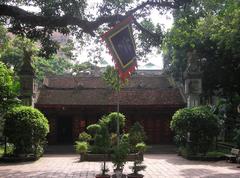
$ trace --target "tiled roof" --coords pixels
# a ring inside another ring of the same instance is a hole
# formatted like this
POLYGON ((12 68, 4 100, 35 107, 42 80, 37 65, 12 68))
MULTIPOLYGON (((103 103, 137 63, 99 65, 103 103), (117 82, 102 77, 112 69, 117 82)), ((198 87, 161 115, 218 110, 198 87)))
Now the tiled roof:
MULTIPOLYGON (((80 77, 66 76, 53 76, 51 77, 45 78, 43 85, 47 88, 56 89, 77 89, 75 88, 82 89, 92 89, 109 88, 106 84, 101 77, 84 76, 80 77)), ((125 87, 127 89, 141 88, 150 89, 165 89, 170 88, 172 87, 168 80, 166 76, 150 76, 152 77, 146 76, 148 77, 142 76, 133 76, 129 81, 125 87)))
MULTIPOLYGON (((40 91, 38 99, 36 104, 39 106, 50 105, 69 105, 73 106, 84 105, 116 105, 117 101, 117 94, 110 89, 99 77, 72 77, 51 77, 45 80, 44 84, 45 86, 40 91)), ((131 78, 128 84, 125 88, 121 90, 120 95, 120 105, 144 105, 151 105, 168 106, 170 105, 175 106, 184 105, 184 102, 178 88, 174 88, 169 82, 166 76, 150 77, 137 76, 131 78)))

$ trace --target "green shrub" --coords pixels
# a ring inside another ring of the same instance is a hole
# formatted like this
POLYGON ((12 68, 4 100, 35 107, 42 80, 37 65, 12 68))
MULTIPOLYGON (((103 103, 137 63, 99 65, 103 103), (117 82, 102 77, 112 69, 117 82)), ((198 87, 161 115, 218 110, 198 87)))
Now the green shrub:
POLYGON ((117 122, 119 119, 119 128, 121 133, 125 125, 125 121, 126 119, 124 115, 120 113, 114 112, 110 113, 109 115, 105 116, 102 117, 100 121, 99 119, 99 124, 102 126, 106 126, 108 129, 110 133, 116 133, 117 129, 117 122))
POLYGON ((14 72, 10 69, 3 63, 0 60, 0 113, 1 115, 14 105, 18 103, 18 102, 16 99, 17 95, 18 97, 19 86, 19 82, 15 81, 14 78, 14 72))
POLYGON ((116 133, 111 133, 110 136, 111 146, 117 145, 118 138, 116 133))
POLYGON ((94 137, 96 133, 100 131, 101 127, 99 124, 92 124, 88 126, 87 129, 88 133, 92 135, 92 137, 94 137))
POLYGON ((121 138, 123 140, 127 142, 129 142, 129 135, 130 134, 126 133, 122 135, 121 138))
POLYGON ((144 153, 146 151, 146 147, 147 148, 145 143, 137 143, 139 144, 135 144, 137 145, 135 146, 137 151, 141 153, 144 153))
POLYGON ((85 132, 83 132, 79 134, 79 141, 88 142, 92 139, 91 135, 90 135, 85 132))
POLYGON ((83 141, 84 142, 76 141, 75 144, 75 151, 80 154, 86 154, 89 148, 89 147, 88 143, 83 141))
POLYGON ((209 149, 212 144, 214 139, 218 134, 218 121, 215 115, 211 112, 209 108, 201 106, 201 107, 190 108, 186 108, 178 110, 174 115, 171 122, 170 126, 172 130, 176 133, 176 140, 179 145, 185 147, 190 154, 204 153, 205 154, 209 149), (190 133, 190 139, 188 142, 188 133, 190 133))
POLYGON ((146 135, 144 129, 139 122, 137 122, 130 128, 129 133, 129 140, 131 152, 135 152, 137 151, 135 145, 136 147, 136 144, 143 142, 146 140, 146 135))
POLYGON ((207 152, 206 157, 210 157, 215 158, 224 157, 225 155, 225 153, 217 151, 210 151, 212 152, 207 152))
POLYGON ((104 155, 104 157, 102 171, 101 175, 104 175, 109 171, 106 166, 106 154, 110 152, 110 145, 111 147, 110 142, 111 142, 110 139, 110 135, 107 128, 108 127, 102 126, 100 131, 96 134, 95 138, 94 142, 95 141, 93 146, 92 147, 92 151, 96 153, 103 153, 104 155))
POLYGON ((2 117, 8 110, 14 106, 19 103, 19 99, 18 101, 17 98, 19 91, 19 82, 18 82, 14 80, 14 72, 10 69, 3 63, 0 60, 0 136, 1 138, 4 126, 4 120, 2 117))
POLYGON ((109 152, 110 146, 110 136, 107 128, 103 126, 102 126, 100 131, 97 133, 95 137, 93 146, 91 147, 91 151, 94 153, 105 153, 109 152))
POLYGON ((43 151, 43 146, 45 142, 45 138, 48 132, 49 132, 49 128, 48 121, 40 111, 31 107, 25 106, 18 106, 20 107, 15 107, 11 110, 4 116, 5 120, 4 134, 8 137, 8 142, 14 144, 15 149, 14 150, 14 154, 26 154, 33 153, 37 157, 41 155, 43 151))
POLYGON ((114 165, 116 169, 122 169, 127 160, 127 158, 126 160, 128 154, 130 150, 129 149, 129 144, 125 138, 123 137, 120 141, 119 145, 114 147, 113 150, 112 158, 112 162, 114 165))
MULTIPOLYGON (((132 175, 139 175, 139 171, 141 171, 145 170, 146 166, 141 164, 143 163, 141 162, 144 162, 140 159, 135 159, 133 164, 134 165, 129 167, 131 168, 133 172, 132 175)), ((144 153, 146 150, 146 144, 144 143, 137 143, 135 147, 138 153, 144 153)))
POLYGON ((235 129, 235 137, 233 139, 238 148, 240 148, 240 129, 235 129))
MULTIPOLYGON (((8 155, 12 155, 14 150, 14 145, 12 144, 7 143, 6 146, 6 153, 4 154, 8 155)), ((0 145, 0 158, 4 153, 5 146, 4 145, 0 145)))

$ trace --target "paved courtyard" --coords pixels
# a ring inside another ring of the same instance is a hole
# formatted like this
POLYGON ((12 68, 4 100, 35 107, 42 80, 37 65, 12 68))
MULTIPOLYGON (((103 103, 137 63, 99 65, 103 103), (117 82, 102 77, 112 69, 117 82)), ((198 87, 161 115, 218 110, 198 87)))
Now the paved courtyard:
MULTIPOLYGON (((99 173, 101 163, 93 162, 79 162, 79 157, 75 153, 70 155, 46 155, 39 160, 35 162, 21 163, 16 163, 0 164, 0 178, 6 178, 10 177, 15 178, 25 178, 29 177, 54 178, 93 178, 95 174, 99 173)), ((185 177, 218 178, 240 178, 240 168, 237 168, 237 164, 228 163, 224 161, 215 162, 211 162, 189 161, 184 159, 180 157, 175 154, 146 154, 144 163, 147 165, 146 171, 143 172, 146 178, 181 178, 185 177)), ((128 167, 132 163, 129 163, 125 166, 124 173, 129 173, 130 171, 128 167)), ((109 161, 108 166, 112 173, 112 165, 109 161)))

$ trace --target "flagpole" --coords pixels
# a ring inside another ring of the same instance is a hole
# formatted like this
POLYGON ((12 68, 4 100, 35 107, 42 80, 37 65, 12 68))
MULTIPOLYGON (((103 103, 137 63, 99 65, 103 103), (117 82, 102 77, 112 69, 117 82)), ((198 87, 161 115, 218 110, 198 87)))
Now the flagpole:
MULTIPOLYGON (((119 118, 120 104, 120 98, 119 93, 120 95, 120 91, 118 88, 117 93, 117 145, 119 148, 120 136, 120 129, 119 118)), ((118 85, 120 89, 120 79, 118 74, 118 85)))
MULTIPOLYGON (((118 84, 118 88, 119 86, 117 93, 117 146, 119 149, 120 137, 120 133, 119 118, 120 104, 120 95, 119 97, 120 91, 120 87, 121 89, 120 84, 120 79, 119 75, 117 75, 118 77, 118 82, 117 80, 118 84)), ((118 9, 117 10, 118 12, 118 9)))

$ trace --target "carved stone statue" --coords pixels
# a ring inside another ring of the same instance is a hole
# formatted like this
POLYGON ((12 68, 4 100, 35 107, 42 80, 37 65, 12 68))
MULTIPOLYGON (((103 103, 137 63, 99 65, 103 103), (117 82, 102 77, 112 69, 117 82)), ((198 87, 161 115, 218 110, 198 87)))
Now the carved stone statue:
POLYGON ((194 51, 191 51, 187 53, 188 61, 188 65, 186 71, 186 72, 191 73, 200 72, 200 70, 198 58, 196 52, 196 50, 192 50, 194 51))
POLYGON ((188 51, 187 56, 188 64, 186 69, 184 73, 185 83, 185 92, 187 99, 187 103, 188 107, 192 107, 197 106, 200 104, 200 95, 202 92, 202 83, 201 76, 202 72, 200 70, 200 63, 196 50, 193 50, 189 52, 188 51))

